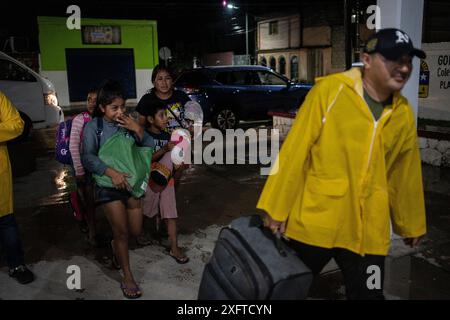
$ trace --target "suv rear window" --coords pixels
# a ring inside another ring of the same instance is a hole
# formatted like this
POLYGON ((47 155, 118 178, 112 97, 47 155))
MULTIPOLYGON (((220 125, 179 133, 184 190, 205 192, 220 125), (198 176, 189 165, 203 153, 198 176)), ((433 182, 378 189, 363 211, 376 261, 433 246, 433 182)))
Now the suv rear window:
POLYGON ((176 81, 176 85, 200 85, 207 84, 208 82, 207 76, 197 71, 187 71, 182 74, 176 81))

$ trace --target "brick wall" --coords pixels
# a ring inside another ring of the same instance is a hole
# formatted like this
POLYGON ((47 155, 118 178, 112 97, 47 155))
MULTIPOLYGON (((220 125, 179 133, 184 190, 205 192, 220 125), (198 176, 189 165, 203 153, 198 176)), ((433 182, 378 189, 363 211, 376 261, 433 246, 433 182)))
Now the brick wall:
POLYGON ((310 27, 304 28, 303 33, 303 45, 306 46, 323 46, 330 45, 331 43, 331 29, 330 27, 325 25, 326 26, 310 27))

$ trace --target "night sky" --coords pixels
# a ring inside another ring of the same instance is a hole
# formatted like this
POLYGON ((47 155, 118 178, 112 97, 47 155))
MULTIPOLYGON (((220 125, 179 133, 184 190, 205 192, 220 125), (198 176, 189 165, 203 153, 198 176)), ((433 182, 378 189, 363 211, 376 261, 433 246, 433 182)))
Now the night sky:
POLYGON ((240 9, 234 11, 223 8, 222 0, 169 1, 103 1, 94 0, 85 2, 69 1, 41 1, 32 3, 21 1, 15 1, 1 4, 2 18, 0 22, 0 37, 11 35, 21 35, 32 36, 36 31, 36 16, 40 15, 57 16, 67 16, 66 11, 67 5, 76 4, 80 6, 82 17, 99 18, 134 19, 143 19, 156 20, 158 24, 158 31, 160 39, 160 46, 173 45, 178 42, 193 42, 197 39, 204 36, 225 37, 244 36, 245 30, 245 12, 249 13, 249 23, 253 26, 255 22, 255 16, 274 12, 289 11, 298 8, 299 1, 236 1, 232 2, 240 9))
POLYGON ((29 42, 29 50, 35 52, 39 51, 38 40, 37 16, 70 16, 66 12, 67 7, 72 4, 78 4, 81 9, 81 17, 121 19, 138 19, 157 20, 158 26, 159 48, 166 46, 170 48, 175 59, 179 61, 191 61, 193 56, 200 56, 205 53, 231 51, 237 54, 245 54, 245 11, 249 15, 249 33, 250 53, 254 52, 255 32, 256 22, 259 17, 280 12, 297 13, 300 5, 316 4, 320 2, 337 2, 332 0, 274 1, 229 1, 240 9, 232 10, 224 8, 221 0, 169 1, 118 1, 114 0, 70 1, 42 1, 31 3, 23 1, 10 1, 0 4, 2 16, 0 23, 0 46, 10 36, 26 37, 29 42))

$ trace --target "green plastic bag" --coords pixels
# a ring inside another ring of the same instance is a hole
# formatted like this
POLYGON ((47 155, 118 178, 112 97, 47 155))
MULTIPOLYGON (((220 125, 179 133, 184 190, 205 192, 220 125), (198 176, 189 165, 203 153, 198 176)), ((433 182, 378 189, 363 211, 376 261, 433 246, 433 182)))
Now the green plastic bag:
MULTIPOLYGON (((121 130, 110 138, 100 148, 98 156, 107 166, 121 173, 126 173, 131 176, 126 179, 131 187, 129 191, 134 197, 138 198, 144 195, 149 179, 153 148, 147 147, 138 147, 134 138, 128 131, 121 130)), ((93 176, 98 186, 105 187, 114 188, 111 178, 106 175, 101 176, 94 174, 93 176)))

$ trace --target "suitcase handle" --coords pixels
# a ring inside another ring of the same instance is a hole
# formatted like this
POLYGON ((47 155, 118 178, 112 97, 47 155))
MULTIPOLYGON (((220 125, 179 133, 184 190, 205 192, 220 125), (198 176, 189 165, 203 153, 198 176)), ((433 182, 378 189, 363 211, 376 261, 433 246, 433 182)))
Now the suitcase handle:
POLYGON ((282 238, 281 232, 278 230, 275 234, 269 229, 265 227, 263 221, 259 215, 253 215, 249 221, 249 227, 255 227, 261 229, 262 232, 264 236, 273 241, 274 245, 278 252, 282 257, 286 257, 288 255, 287 254, 284 248, 284 245, 281 238, 282 238))

